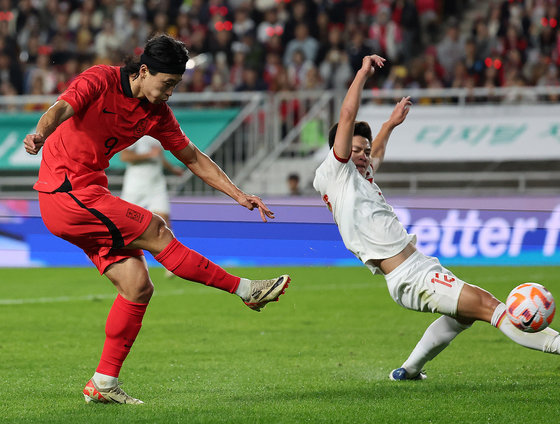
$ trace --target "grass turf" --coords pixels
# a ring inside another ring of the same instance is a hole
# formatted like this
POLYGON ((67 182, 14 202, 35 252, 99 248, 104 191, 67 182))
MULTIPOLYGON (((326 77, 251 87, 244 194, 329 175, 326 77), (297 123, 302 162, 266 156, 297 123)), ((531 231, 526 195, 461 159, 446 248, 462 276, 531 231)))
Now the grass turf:
MULTIPOLYGON (((116 293, 109 282, 92 269, 0 269, 0 422, 12 423, 317 423, 452 423, 560 422, 560 358, 517 346, 489 324, 477 323, 427 366, 428 380, 421 382, 390 382, 388 372, 400 365, 435 316, 408 311, 392 303, 382 278, 372 276, 366 268, 232 269, 235 274, 258 279, 289 271, 293 281, 279 303, 269 305, 260 314, 248 309, 236 297, 193 283, 164 279, 162 269, 151 270, 156 289, 141 332, 119 376, 126 392, 147 402, 143 406, 85 404, 80 392, 97 365, 104 338, 104 321, 116 293)), ((461 279, 480 285, 503 300, 511 288, 523 281, 540 281, 560 298, 559 268, 555 267, 470 268, 452 268, 461 279)))

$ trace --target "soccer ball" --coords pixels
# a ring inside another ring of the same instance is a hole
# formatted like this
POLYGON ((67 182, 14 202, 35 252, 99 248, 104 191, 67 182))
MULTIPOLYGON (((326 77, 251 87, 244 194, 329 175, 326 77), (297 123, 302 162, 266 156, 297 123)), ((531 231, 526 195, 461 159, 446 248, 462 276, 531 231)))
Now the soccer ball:
POLYGON ((525 332, 532 333, 540 331, 546 328, 552 322, 555 312, 555 302, 551 293, 543 286, 537 283, 529 282, 520 285, 513 289, 508 296, 506 303, 506 310, 507 316, 514 326, 525 332))

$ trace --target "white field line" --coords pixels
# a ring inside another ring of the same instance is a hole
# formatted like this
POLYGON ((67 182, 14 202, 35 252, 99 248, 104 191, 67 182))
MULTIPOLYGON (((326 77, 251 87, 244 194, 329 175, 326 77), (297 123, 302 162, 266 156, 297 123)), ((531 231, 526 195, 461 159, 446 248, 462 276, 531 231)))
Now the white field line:
MULTIPOLYGON (((59 303, 81 301, 90 301, 108 299, 115 299, 116 293, 112 294, 96 294, 80 296, 42 297, 38 298, 8 299, 0 299, 0 305, 15 305, 38 304, 59 303)), ((293 287, 291 282, 287 292, 292 291, 308 291, 312 292, 319 291, 350 290, 357 289, 363 289, 385 287, 385 281, 378 279, 374 279, 370 281, 346 283, 342 282, 334 284, 317 285, 309 286, 299 286, 293 287)), ((168 291, 160 292, 156 290, 153 295, 159 297, 164 297, 182 295, 186 293, 187 289, 168 291)), ((208 288, 202 286, 196 289, 190 288, 188 290, 189 294, 194 294, 207 292, 208 288)))
MULTIPOLYGON (((15 305, 32 304, 55 303, 79 301, 90 301, 106 299, 113 299, 116 297, 116 293, 112 294, 99 294, 95 295, 73 296, 47 297, 18 299, 0 299, 0 305, 15 305)), ((176 290, 176 291, 161 293, 157 293, 158 296, 172 296, 184 294, 185 290, 176 290)))

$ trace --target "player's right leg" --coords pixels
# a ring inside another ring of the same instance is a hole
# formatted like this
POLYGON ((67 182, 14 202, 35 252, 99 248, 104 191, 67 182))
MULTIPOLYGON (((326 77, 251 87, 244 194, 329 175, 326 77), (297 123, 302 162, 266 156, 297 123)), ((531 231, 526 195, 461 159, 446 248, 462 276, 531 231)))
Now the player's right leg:
POLYGON ((119 387, 118 378, 122 366, 133 345, 142 325, 142 320, 153 291, 153 285, 149 277, 147 265, 144 256, 123 259, 108 266, 104 273, 116 287, 119 293, 110 310, 105 329, 106 337, 99 364, 93 377, 86 385, 83 391, 86 402, 138 404, 144 403, 130 396, 119 387))
POLYGON ((532 349, 550 353, 560 354, 560 340, 559 333, 551 328, 547 328, 537 333, 527 333, 520 330, 513 325, 506 316, 506 306, 488 292, 476 286, 466 284, 459 299, 458 310, 459 316, 485 321, 497 328, 510 339, 523 346, 532 349))
POLYGON ((157 215, 153 215, 152 220, 142 235, 129 244, 127 248, 145 249, 151 252, 157 261, 161 263, 165 268, 181 278, 203 284, 236 294, 252 309, 258 311, 271 301, 277 301, 280 295, 284 293, 290 281, 290 277, 286 275, 267 280, 249 280, 232 275, 202 255, 180 243, 166 225, 164 220, 157 215))

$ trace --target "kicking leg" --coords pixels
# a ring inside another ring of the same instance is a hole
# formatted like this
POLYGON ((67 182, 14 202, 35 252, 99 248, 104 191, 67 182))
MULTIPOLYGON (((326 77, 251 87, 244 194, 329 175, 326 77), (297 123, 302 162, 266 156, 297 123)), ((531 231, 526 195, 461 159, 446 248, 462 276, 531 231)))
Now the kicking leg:
POLYGON ((550 353, 560 354, 560 340, 559 333, 551 328, 547 328, 537 333, 526 333, 516 328, 506 317, 506 308, 505 304, 496 299, 488 292, 477 287, 466 284, 459 300, 458 312, 461 316, 489 322, 513 341, 525 347, 550 353))
POLYGON ((497 328, 509 338, 515 342, 523 346, 531 349, 538 350, 548 353, 560 354, 560 337, 558 332, 548 327, 541 331, 536 333, 527 333, 520 330, 513 325, 506 316, 506 308, 505 304, 501 303, 495 309, 492 319, 491 324, 497 328))
POLYGON ((247 306, 258 311, 270 301, 276 301, 285 290, 291 279, 286 275, 270 280, 250 280, 241 278, 228 273, 222 268, 197 252, 185 246, 176 239, 161 217, 154 214, 152 220, 144 233, 126 248, 139 248, 149 250, 164 267, 178 276, 184 279, 208 285, 237 295, 242 298, 247 306))

